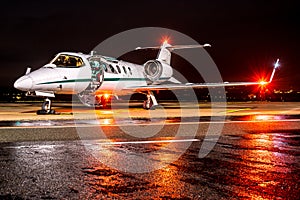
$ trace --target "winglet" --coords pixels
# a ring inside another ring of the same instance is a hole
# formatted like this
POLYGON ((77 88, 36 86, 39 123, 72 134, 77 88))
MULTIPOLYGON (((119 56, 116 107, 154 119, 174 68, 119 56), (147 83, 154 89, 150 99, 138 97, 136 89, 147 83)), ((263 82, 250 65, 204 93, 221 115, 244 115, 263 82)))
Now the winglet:
POLYGON ((271 83, 273 79, 276 69, 280 66, 279 61, 279 59, 277 59, 276 64, 275 62, 274 67, 270 78, 268 83, 271 83))

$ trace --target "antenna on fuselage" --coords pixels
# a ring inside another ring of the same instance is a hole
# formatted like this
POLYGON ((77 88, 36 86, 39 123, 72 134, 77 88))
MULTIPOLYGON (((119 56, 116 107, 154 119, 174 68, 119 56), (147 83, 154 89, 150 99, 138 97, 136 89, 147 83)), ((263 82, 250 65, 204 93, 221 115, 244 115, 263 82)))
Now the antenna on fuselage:
POLYGON ((31 71, 31 67, 27 67, 27 69, 25 75, 28 75, 31 71))
POLYGON ((92 56, 96 55, 97 52, 92 50, 90 53, 91 57, 92 56))

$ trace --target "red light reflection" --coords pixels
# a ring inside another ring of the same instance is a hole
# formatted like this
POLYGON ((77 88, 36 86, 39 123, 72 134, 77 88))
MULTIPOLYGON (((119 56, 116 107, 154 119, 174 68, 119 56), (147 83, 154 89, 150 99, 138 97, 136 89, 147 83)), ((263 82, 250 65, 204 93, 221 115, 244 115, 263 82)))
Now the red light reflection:
POLYGON ((285 192, 282 188, 282 181, 286 178, 282 175, 289 173, 290 171, 289 167, 282 164, 286 162, 286 155, 279 152, 277 149, 285 145, 277 138, 276 134, 268 133, 259 133, 255 134, 247 134, 241 144, 241 148, 244 149, 241 157, 245 166, 239 169, 239 175, 242 180, 249 183, 249 186, 247 190, 240 190, 236 192, 241 196, 249 196, 253 199, 264 199, 269 197, 268 193, 269 194, 273 194, 275 190, 279 193, 284 194, 285 192), (280 177, 277 176, 278 172, 280 177))

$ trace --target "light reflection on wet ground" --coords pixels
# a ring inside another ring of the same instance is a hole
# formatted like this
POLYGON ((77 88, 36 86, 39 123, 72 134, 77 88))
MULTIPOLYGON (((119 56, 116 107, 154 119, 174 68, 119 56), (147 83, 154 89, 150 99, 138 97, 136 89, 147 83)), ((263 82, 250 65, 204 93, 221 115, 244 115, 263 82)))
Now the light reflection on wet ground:
MULTIPOLYGON (((126 119, 122 118, 118 119, 118 118, 85 119, 79 120, 32 120, 10 121, 0 121, 0 127, 35 127, 35 126, 39 127, 43 126, 47 127, 60 126, 97 125, 103 125, 101 126, 112 125, 140 124, 146 124, 150 123, 151 124, 155 123, 160 124, 190 123, 191 122, 209 122, 212 120, 210 116, 204 116, 200 117, 186 117, 182 118, 178 117, 169 117, 165 119, 161 118, 148 118, 144 117, 134 118, 130 118, 126 119)), ((238 121, 253 122, 276 121, 296 121, 300 119, 300 115, 246 115, 244 116, 225 116, 227 117, 219 116, 215 116, 213 121, 219 122, 226 121, 224 122, 238 121)))
MULTIPOLYGON (((84 150, 84 146, 78 141, 54 142, 12 143, 0 144, 0 198, 12 199, 16 198, 25 199, 111 199, 122 199, 126 198, 139 199, 177 199, 181 198, 190 199, 297 199, 300 195, 300 130, 282 132, 262 132, 252 131, 242 134, 235 134, 228 132, 221 137, 212 152, 203 159, 197 158, 202 138, 197 142, 193 142, 189 149, 176 161, 159 170, 147 173, 126 173, 106 166, 100 163, 84 150)), ((156 151, 164 147, 165 143, 145 144, 123 143, 125 144, 109 145, 103 147, 130 153, 156 151)), ((114 162, 120 162, 117 158, 114 162)))
POLYGON ((252 133, 239 136, 229 136, 222 137, 212 155, 225 156, 219 159, 221 162, 219 167, 227 169, 222 172, 219 178, 223 179, 222 183, 229 186, 236 196, 254 199, 273 199, 277 198, 288 199, 298 199, 300 192, 299 193, 300 186, 299 182, 300 174, 299 168, 300 144, 300 135, 298 130, 297 132, 287 133, 252 133))

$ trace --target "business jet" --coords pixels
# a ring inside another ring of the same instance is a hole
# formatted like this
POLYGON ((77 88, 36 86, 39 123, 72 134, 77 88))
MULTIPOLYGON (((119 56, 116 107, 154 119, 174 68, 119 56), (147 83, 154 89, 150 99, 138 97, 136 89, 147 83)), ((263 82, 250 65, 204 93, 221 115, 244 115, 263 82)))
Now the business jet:
POLYGON ((56 112, 51 109, 51 102, 50 97, 55 97, 55 94, 77 94, 81 102, 86 106, 105 107, 111 103, 111 98, 134 93, 143 93, 147 97, 143 104, 143 109, 154 109, 159 105, 152 91, 167 90, 178 90, 192 88, 202 88, 249 85, 265 85, 272 81, 275 71, 279 65, 279 58, 275 63, 274 68, 269 81, 251 82, 232 82, 210 83, 182 83, 173 77, 173 70, 170 64, 171 60, 171 52, 178 49, 199 48, 210 47, 210 44, 198 45, 170 45, 166 40, 161 46, 155 47, 139 47, 135 49, 160 49, 156 59, 150 60, 142 65, 127 62, 113 58, 96 54, 94 51, 88 54, 69 52, 62 52, 58 54, 49 63, 34 71, 28 68, 25 75, 16 80, 14 87, 22 91, 26 91, 28 96, 40 96, 46 98, 41 109, 37 111, 37 114, 53 114, 56 112))

